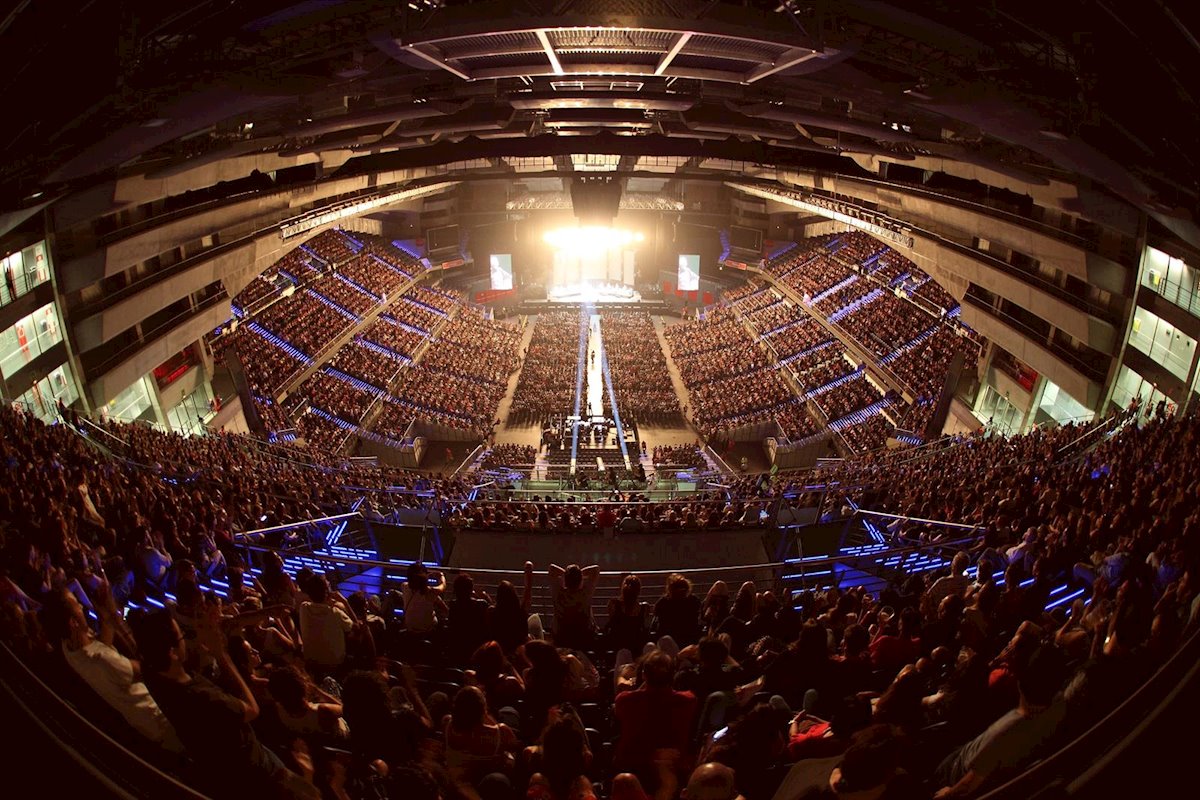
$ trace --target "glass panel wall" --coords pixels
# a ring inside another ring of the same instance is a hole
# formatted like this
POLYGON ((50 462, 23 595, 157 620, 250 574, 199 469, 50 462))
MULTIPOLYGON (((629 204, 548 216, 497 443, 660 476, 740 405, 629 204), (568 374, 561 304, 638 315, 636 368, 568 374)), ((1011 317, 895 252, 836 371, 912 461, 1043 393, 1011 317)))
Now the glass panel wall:
POLYGON ((32 314, 21 319, 11 327, 0 332, 0 373, 6 378, 10 377, 43 352, 62 341, 62 334, 55 304, 51 303, 40 308, 32 314))
POLYGON ((1135 399, 1140 399, 1140 414, 1144 418, 1152 414, 1157 403, 1164 400, 1170 402, 1163 393, 1157 390, 1155 386, 1129 367, 1122 365, 1115 384, 1112 399, 1113 404, 1123 409, 1128 408, 1135 399))
POLYGON ((200 434, 206 432, 205 423, 212 411, 210 405, 212 397, 208 382, 203 382, 195 390, 167 412, 168 424, 171 430, 186 435, 200 434))
POLYGON ((64 363, 50 372, 45 378, 35 382, 31 388, 18 399, 22 405, 43 420, 49 422, 58 418, 57 404, 60 400, 63 405, 69 407, 78 399, 78 393, 69 363, 64 363))
POLYGON ((1140 307, 1135 310, 1129 340, 1130 345, 1162 365, 1174 375, 1182 380, 1187 380, 1197 342, 1154 314, 1140 307))
POLYGON ((1048 416, 1060 424, 1065 424, 1071 422, 1090 422, 1094 417, 1094 412, 1076 400, 1052 381, 1047 380, 1039 407, 1039 412, 1048 416))
POLYGON ((130 385, 109 403, 101 409, 102 415, 112 419, 127 421, 141 420, 155 422, 151 393, 151 389, 147 384, 147 377, 143 376, 130 385))
POLYGON ((0 272, 2 276, 0 283, 0 305, 4 305, 25 294, 34 287, 49 280, 51 272, 48 251, 43 241, 0 259, 0 272))
POLYGON ((1022 411, 988 384, 980 394, 980 399, 975 410, 975 416, 983 421, 985 429, 1010 435, 1019 433, 1024 415, 1022 411))
POLYGON ((1161 251, 1154 248, 1147 248, 1146 265, 1142 280, 1143 285, 1166 298, 1195 316, 1200 317, 1200 271, 1186 264, 1183 260, 1172 257, 1161 251))

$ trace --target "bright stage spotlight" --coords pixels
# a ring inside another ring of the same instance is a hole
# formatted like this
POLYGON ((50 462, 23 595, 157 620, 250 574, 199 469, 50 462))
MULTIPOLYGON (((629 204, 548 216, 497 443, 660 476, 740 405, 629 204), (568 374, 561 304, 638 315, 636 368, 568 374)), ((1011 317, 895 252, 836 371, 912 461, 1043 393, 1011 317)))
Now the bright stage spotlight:
POLYGON ((598 226, 557 228, 546 232, 543 238, 545 242, 560 252, 571 254, 585 255, 603 251, 620 250, 645 239, 641 233, 627 230, 598 226))

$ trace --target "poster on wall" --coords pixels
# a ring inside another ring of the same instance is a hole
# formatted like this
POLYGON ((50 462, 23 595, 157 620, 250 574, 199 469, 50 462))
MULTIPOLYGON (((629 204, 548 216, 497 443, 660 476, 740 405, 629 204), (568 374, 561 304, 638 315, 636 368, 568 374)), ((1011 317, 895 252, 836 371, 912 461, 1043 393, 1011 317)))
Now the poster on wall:
POLYGON ((699 288, 700 254, 680 254, 678 264, 678 275, 677 282, 679 291, 695 291, 699 288))
POLYGON ((512 290, 513 280, 512 259, 511 254, 492 254, 489 259, 491 282, 491 290, 512 290))

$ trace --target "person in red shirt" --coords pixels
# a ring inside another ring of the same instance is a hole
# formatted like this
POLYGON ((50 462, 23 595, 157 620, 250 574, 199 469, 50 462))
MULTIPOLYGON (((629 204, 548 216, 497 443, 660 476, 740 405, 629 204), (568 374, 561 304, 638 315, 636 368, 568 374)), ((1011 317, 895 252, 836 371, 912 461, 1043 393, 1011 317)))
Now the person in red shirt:
POLYGON ((654 754, 667 749, 681 754, 686 751, 697 708, 697 700, 691 692, 675 691, 673 687, 675 668, 674 658, 662 650, 655 650, 644 658, 640 668, 642 683, 639 688, 617 695, 613 711, 622 728, 612 759, 617 772, 633 772, 649 787, 646 781, 657 782, 659 767, 654 754))
POLYGON ((920 612, 913 608, 906 608, 901 613, 898 633, 885 626, 869 647, 871 661, 875 669, 890 673, 896 672, 904 665, 915 662, 921 653, 921 642, 919 636, 921 621, 920 612))
POLYGON ((596 514, 596 526, 603 535, 615 537, 615 528, 617 521, 616 514, 611 505, 603 505, 596 514))

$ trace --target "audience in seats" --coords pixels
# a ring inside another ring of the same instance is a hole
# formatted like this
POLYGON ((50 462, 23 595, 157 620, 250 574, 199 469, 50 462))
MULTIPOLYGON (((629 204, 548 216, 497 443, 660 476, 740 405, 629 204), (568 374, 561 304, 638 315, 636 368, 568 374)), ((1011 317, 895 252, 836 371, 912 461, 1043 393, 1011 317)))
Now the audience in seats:
POLYGON ((626 421, 635 420, 640 423, 677 421, 680 409, 667 366, 653 323, 648 313, 637 311, 612 311, 605 309, 601 315, 601 336, 614 390, 621 415, 626 421))
POLYGON ((816 400, 830 423, 839 420, 855 411, 866 407, 880 400, 882 395, 864 378, 859 377, 839 385, 817 396, 816 400))
POLYGON ((427 341, 428 335, 398 324, 398 320, 403 321, 402 313, 408 306, 402 303, 392 307, 391 314, 384 314, 377 320, 364 329, 361 338, 367 341, 378 345, 410 360, 414 358, 418 347, 427 341))
MULTIPOLYGON (((218 797, 539 797, 615 795, 762 800, 816 796, 974 797, 994 788, 1088 729, 1147 680, 1197 627, 1200 513, 1191 455, 1200 449, 1200 416, 1169 416, 1164 404, 1143 421, 1129 415, 1007 438, 977 434, 949 441, 918 460, 882 451, 822 469, 823 478, 841 480, 861 508, 981 525, 980 543, 923 572, 898 573, 884 589, 748 582, 735 592, 718 583, 701 602, 681 575, 640 580, 657 600, 649 624, 620 625, 621 653, 606 648, 607 615, 596 617, 590 599, 598 567, 550 568, 555 616, 532 616, 533 565, 526 565, 524 600, 512 584, 500 584, 494 602, 475 579, 454 581, 454 606, 440 596, 449 587, 438 571, 414 564, 397 599, 353 594, 335 571, 323 576, 271 554, 247 573, 232 534, 345 509, 355 495, 344 486, 430 485, 476 527, 502 522, 514 530, 576 531, 597 523, 588 503, 464 501, 465 486, 366 467, 342 467, 314 450, 312 468, 238 436, 183 437, 111 422, 113 459, 66 423, 49 426, 22 412, 0 407, 0 458, 14 478, 0 484, 4 520, 2 639, 65 697, 94 691, 99 702, 80 709, 126 717, 130 730, 107 724, 104 731, 135 748, 184 748, 189 785, 218 797), (171 557, 164 576, 151 576, 138 554, 150 548, 171 557), (212 541, 224 566, 203 567, 212 541)), ((757 522, 756 506, 742 499, 763 484, 750 479, 723 494, 685 503, 640 502, 621 506, 618 533, 641 525, 665 532, 757 522)), ((900 521, 883 531, 899 545, 946 535, 937 525, 900 521)), ((614 614, 633 620, 645 612, 633 589, 614 614)), ((257 534, 288 556, 290 541, 257 534)), ((788 478, 775 478, 765 490, 787 492, 788 478)))
POLYGON ((533 466, 537 458, 537 448, 530 445, 522 445, 511 443, 493 445, 486 455, 480 462, 481 469, 488 470, 507 466, 510 467, 529 468, 533 466))
POLYGON ((538 315, 530 343, 526 351, 510 411, 510 418, 528 421, 542 421, 551 415, 573 407, 579 364, 580 314, 576 312, 551 312, 538 315))
POLYGON ((700 444, 696 443, 688 445, 660 445, 653 448, 652 453, 652 461, 656 468, 669 467, 680 467, 690 469, 708 469, 708 463, 702 452, 700 444))
POLYGON ((353 340, 343 346, 328 363, 330 367, 343 373, 356 377, 381 390, 387 390, 399 372, 408 362, 396 355, 386 354, 353 340))
POLYGON ((326 230, 302 244, 301 248, 310 250, 329 266, 336 266, 352 258, 355 254, 351 248, 348 240, 337 230, 326 230))

